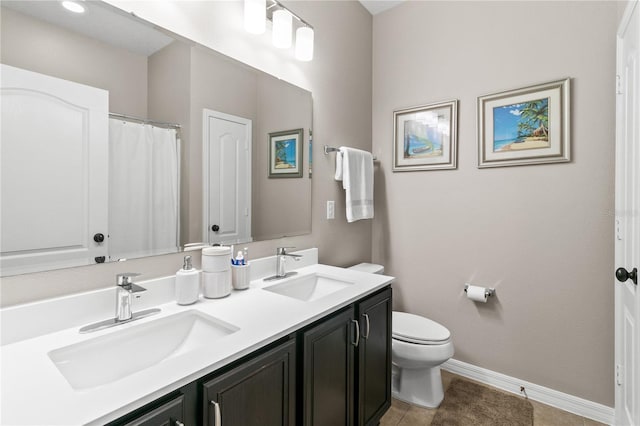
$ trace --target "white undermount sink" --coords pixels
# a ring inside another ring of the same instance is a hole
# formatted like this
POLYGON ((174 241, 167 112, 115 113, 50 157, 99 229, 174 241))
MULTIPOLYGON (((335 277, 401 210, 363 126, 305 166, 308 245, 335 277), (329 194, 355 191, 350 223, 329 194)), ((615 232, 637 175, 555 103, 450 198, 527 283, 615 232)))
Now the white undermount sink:
POLYGON ((91 388, 112 382, 144 369, 155 365, 163 361, 215 343, 217 339, 236 332, 239 328, 195 310, 190 310, 119 330, 106 335, 51 351, 48 355, 65 378, 74 389, 79 390, 91 388))
POLYGON ((328 295, 335 292, 345 289, 354 284, 354 282, 347 281, 340 279, 316 273, 312 273, 305 275, 295 276, 280 283, 264 287, 264 290, 303 301, 312 301, 328 295))

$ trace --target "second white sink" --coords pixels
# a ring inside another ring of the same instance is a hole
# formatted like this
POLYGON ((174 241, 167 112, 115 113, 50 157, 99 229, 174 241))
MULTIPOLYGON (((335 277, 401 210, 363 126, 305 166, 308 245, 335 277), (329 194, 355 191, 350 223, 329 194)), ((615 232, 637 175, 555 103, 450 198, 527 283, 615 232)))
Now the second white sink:
POLYGON ((264 290, 304 301, 312 301, 349 287, 355 283, 348 281, 316 273, 311 274, 296 276, 280 283, 265 287, 264 290))
POLYGON ((65 378, 74 389, 78 390, 91 388, 112 382, 176 356, 195 350, 207 345, 215 344, 217 340, 240 329, 237 327, 195 310, 189 310, 142 324, 115 331, 109 334, 51 351, 48 355, 65 378))

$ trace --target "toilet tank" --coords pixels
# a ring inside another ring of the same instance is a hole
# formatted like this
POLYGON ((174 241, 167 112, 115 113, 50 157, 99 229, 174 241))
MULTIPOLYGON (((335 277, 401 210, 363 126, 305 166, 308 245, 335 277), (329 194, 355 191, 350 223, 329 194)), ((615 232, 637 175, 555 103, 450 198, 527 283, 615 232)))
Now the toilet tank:
POLYGON ((349 269, 370 273, 379 274, 383 274, 384 272, 384 266, 378 264, 366 263, 362 263, 355 265, 348 268, 349 269))

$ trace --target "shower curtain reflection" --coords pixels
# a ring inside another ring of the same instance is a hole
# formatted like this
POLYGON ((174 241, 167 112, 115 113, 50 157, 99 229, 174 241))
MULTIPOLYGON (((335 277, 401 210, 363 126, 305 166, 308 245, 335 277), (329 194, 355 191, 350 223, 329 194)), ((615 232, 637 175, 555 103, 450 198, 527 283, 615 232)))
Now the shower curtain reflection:
POLYGON ((109 261, 139 257, 178 251, 179 233, 179 168, 180 142, 176 128, 164 128, 111 118, 109 124, 109 261))

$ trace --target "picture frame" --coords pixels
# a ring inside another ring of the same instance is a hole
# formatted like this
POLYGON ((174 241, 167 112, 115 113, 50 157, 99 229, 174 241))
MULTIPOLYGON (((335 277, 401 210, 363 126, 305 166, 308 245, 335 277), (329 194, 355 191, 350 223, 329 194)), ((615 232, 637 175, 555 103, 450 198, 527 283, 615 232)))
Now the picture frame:
POLYGON ((269 133, 269 157, 268 178, 300 178, 303 174, 303 129, 296 129, 269 133))
POLYGON ((457 169, 457 117, 458 99, 435 103, 394 111, 393 172, 453 169, 457 169))
POLYGON ((477 105, 478 141, 478 168, 484 168, 566 162, 571 162, 570 149, 570 78, 478 97, 477 105))

